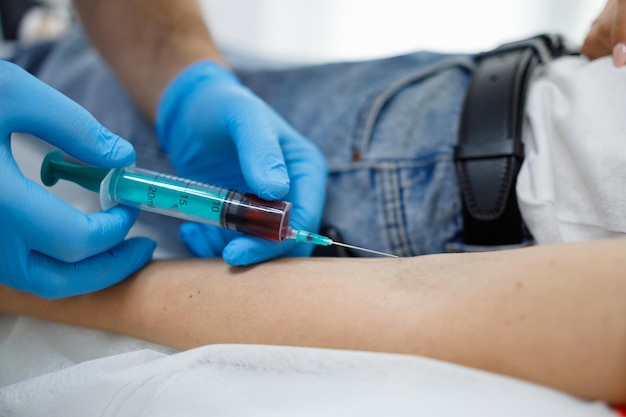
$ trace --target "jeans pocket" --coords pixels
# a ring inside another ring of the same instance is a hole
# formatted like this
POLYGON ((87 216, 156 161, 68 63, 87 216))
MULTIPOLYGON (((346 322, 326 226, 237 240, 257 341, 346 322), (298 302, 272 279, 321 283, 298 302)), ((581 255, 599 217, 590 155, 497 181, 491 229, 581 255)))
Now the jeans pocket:
POLYGON ((473 58, 468 56, 435 54, 425 52, 371 61, 334 64, 279 70, 240 72, 241 79, 322 150, 328 164, 329 176, 323 226, 335 231, 346 243, 404 256, 444 251, 444 244, 460 229, 457 181, 452 162, 462 104, 473 66, 473 58))
POLYGON ((445 251, 445 244, 459 234, 461 229, 459 190, 453 163, 453 151, 457 141, 458 123, 472 66, 471 60, 465 57, 447 57, 417 68, 387 84, 361 106, 354 131, 353 155, 359 155, 349 163, 332 165, 329 185, 329 203, 324 218, 329 222, 334 222, 341 235, 373 249, 402 256, 411 256, 445 251), (340 210, 353 211, 349 216, 341 215, 340 210), (357 207, 369 212, 355 212, 357 207))

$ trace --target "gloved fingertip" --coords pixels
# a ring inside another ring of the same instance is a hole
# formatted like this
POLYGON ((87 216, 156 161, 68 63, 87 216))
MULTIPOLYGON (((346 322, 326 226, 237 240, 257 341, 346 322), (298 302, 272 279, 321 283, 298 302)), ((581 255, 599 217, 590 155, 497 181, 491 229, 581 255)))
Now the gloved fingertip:
POLYGON ((276 200, 281 199, 289 192, 290 186, 290 182, 286 167, 283 165, 279 165, 270 168, 260 177, 264 179, 259 185, 255 191, 259 197, 268 200, 276 200))
POLYGON ((194 223, 184 223, 179 230, 180 237, 183 242, 192 255, 199 257, 210 258, 220 256, 222 244, 217 241, 221 241, 217 235, 213 234, 209 236, 209 232, 206 229, 205 225, 194 223))
POLYGON ((197 231, 198 225, 195 223, 183 223, 180 227, 180 234, 183 236, 188 236, 191 234, 195 233, 196 229, 197 231))
POLYGON ((179 234, 182 241, 193 256, 201 257, 205 256, 201 253, 205 251, 197 250, 199 246, 203 247, 203 245, 199 245, 198 242, 201 237, 197 225, 190 223, 185 223, 179 227, 179 234))
POLYGON ((104 211, 106 213, 121 217, 123 221, 132 224, 136 221, 140 213, 139 208, 133 207, 128 206, 116 205, 104 211))
POLYGON ((158 243, 152 239, 145 237, 134 237, 124 241, 120 248, 125 247, 127 251, 125 254, 131 262, 132 264, 131 269, 136 270, 148 263, 152 259, 158 243))
POLYGON ((115 153, 115 159, 119 161, 125 165, 129 165, 135 162, 136 157, 136 153, 134 148, 131 143, 122 138, 118 136, 119 140, 115 153))
POLYGON ((232 240, 224 249, 222 256, 225 262, 234 266, 247 266, 266 261, 279 256, 285 251, 284 245, 276 242, 268 241, 260 241, 255 238, 244 237, 232 240))
POLYGON ((122 244, 127 248, 125 252, 125 259, 121 258, 121 262, 125 262, 127 266, 127 273, 123 275, 131 274, 142 268, 152 260, 157 246, 157 242, 147 237, 135 237, 127 240, 122 244))
POLYGON ((147 239, 148 241, 144 243, 143 244, 144 248, 143 253, 143 255, 141 259, 140 265, 144 265, 151 261, 154 256, 155 251, 157 247, 157 242, 150 240, 152 239, 147 239))
POLYGON ((132 238, 136 243, 142 253, 144 253, 146 257, 151 258, 157 246, 157 242, 155 240, 145 237, 136 237, 132 238))
POLYGON ((197 224, 191 223, 184 223, 179 227, 179 232, 181 239, 185 242, 195 239, 199 236, 200 232, 197 224))
POLYGON ((249 266, 254 264, 259 263, 265 260, 251 254, 246 254, 236 253, 232 251, 226 251, 226 248, 222 256, 224 261, 228 264, 234 266, 249 266))
POLYGON ((280 200, 286 196, 289 190, 289 184, 266 184, 257 189, 256 194, 262 199, 271 201, 276 200, 280 200))
POLYGON ((101 125, 100 133, 100 137, 109 148, 105 153, 105 155, 110 161, 115 163, 120 166, 125 166, 133 164, 136 158, 136 152, 132 144, 128 141, 120 136, 115 134, 105 127, 101 125))
POLYGON ((185 223, 180 226, 179 232, 181 237, 184 241, 188 241, 198 239, 204 237, 202 227, 200 224, 189 222, 191 223, 185 223))

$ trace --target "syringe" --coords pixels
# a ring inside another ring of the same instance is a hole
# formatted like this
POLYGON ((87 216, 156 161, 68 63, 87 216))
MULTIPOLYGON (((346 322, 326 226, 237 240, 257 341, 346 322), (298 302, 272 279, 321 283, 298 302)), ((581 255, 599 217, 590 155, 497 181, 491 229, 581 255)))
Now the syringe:
POLYGON ((70 163, 65 161, 61 152, 54 149, 45 156, 41 168, 41 181, 47 186, 52 186, 60 179, 71 181, 91 191, 98 192, 102 209, 106 209, 118 204, 126 205, 172 217, 213 225, 276 241, 292 239, 298 242, 325 246, 336 245, 390 257, 397 257, 390 254, 354 246, 334 241, 328 237, 302 230, 294 230, 289 226, 292 204, 285 201, 270 201, 264 200, 251 193, 243 193, 229 189, 132 166, 114 169, 109 169, 70 163))

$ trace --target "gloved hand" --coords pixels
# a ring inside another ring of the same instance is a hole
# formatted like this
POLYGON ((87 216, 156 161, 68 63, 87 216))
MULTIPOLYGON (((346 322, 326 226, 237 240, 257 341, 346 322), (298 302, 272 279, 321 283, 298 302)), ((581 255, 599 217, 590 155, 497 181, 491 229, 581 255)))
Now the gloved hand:
MULTIPOLYGON (((176 77, 165 90, 157 112, 157 132, 162 145, 178 175, 213 184, 253 193, 266 200, 284 199, 293 203, 291 226, 315 232, 319 227, 325 196, 327 169, 321 152, 250 90, 241 84, 233 73, 212 62, 202 61, 190 66, 176 77)), ((282 255, 295 256, 309 256, 313 247, 292 241, 274 242, 207 225, 187 223, 181 227, 181 237, 193 254, 206 257, 222 256, 227 263, 234 265, 248 265, 282 255)))
POLYGON ((117 283, 149 261, 155 246, 154 242, 143 238, 123 240, 139 213, 133 209, 116 207, 102 213, 85 215, 23 176, 13 158, 10 146, 11 132, 30 133, 63 149, 75 157, 88 163, 106 167, 121 167, 134 163, 135 153, 131 145, 102 126, 82 107, 11 63, 0 61, 0 231, 0 283, 47 298, 56 298, 91 292, 117 283))

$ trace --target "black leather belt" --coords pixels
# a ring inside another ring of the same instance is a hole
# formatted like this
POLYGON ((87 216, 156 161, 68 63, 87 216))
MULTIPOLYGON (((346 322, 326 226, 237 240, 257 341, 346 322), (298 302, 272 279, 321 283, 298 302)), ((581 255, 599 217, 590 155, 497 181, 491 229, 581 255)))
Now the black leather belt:
POLYGON ((540 35, 523 41, 506 44, 477 56, 477 64, 466 96, 460 124, 459 141, 455 153, 455 163, 462 196, 464 231, 464 243, 475 245, 505 245, 521 243, 524 236, 524 224, 518 207, 515 189, 515 182, 524 157, 522 138, 522 127, 528 82, 534 68, 564 54, 566 50, 563 39, 556 35, 540 35))

